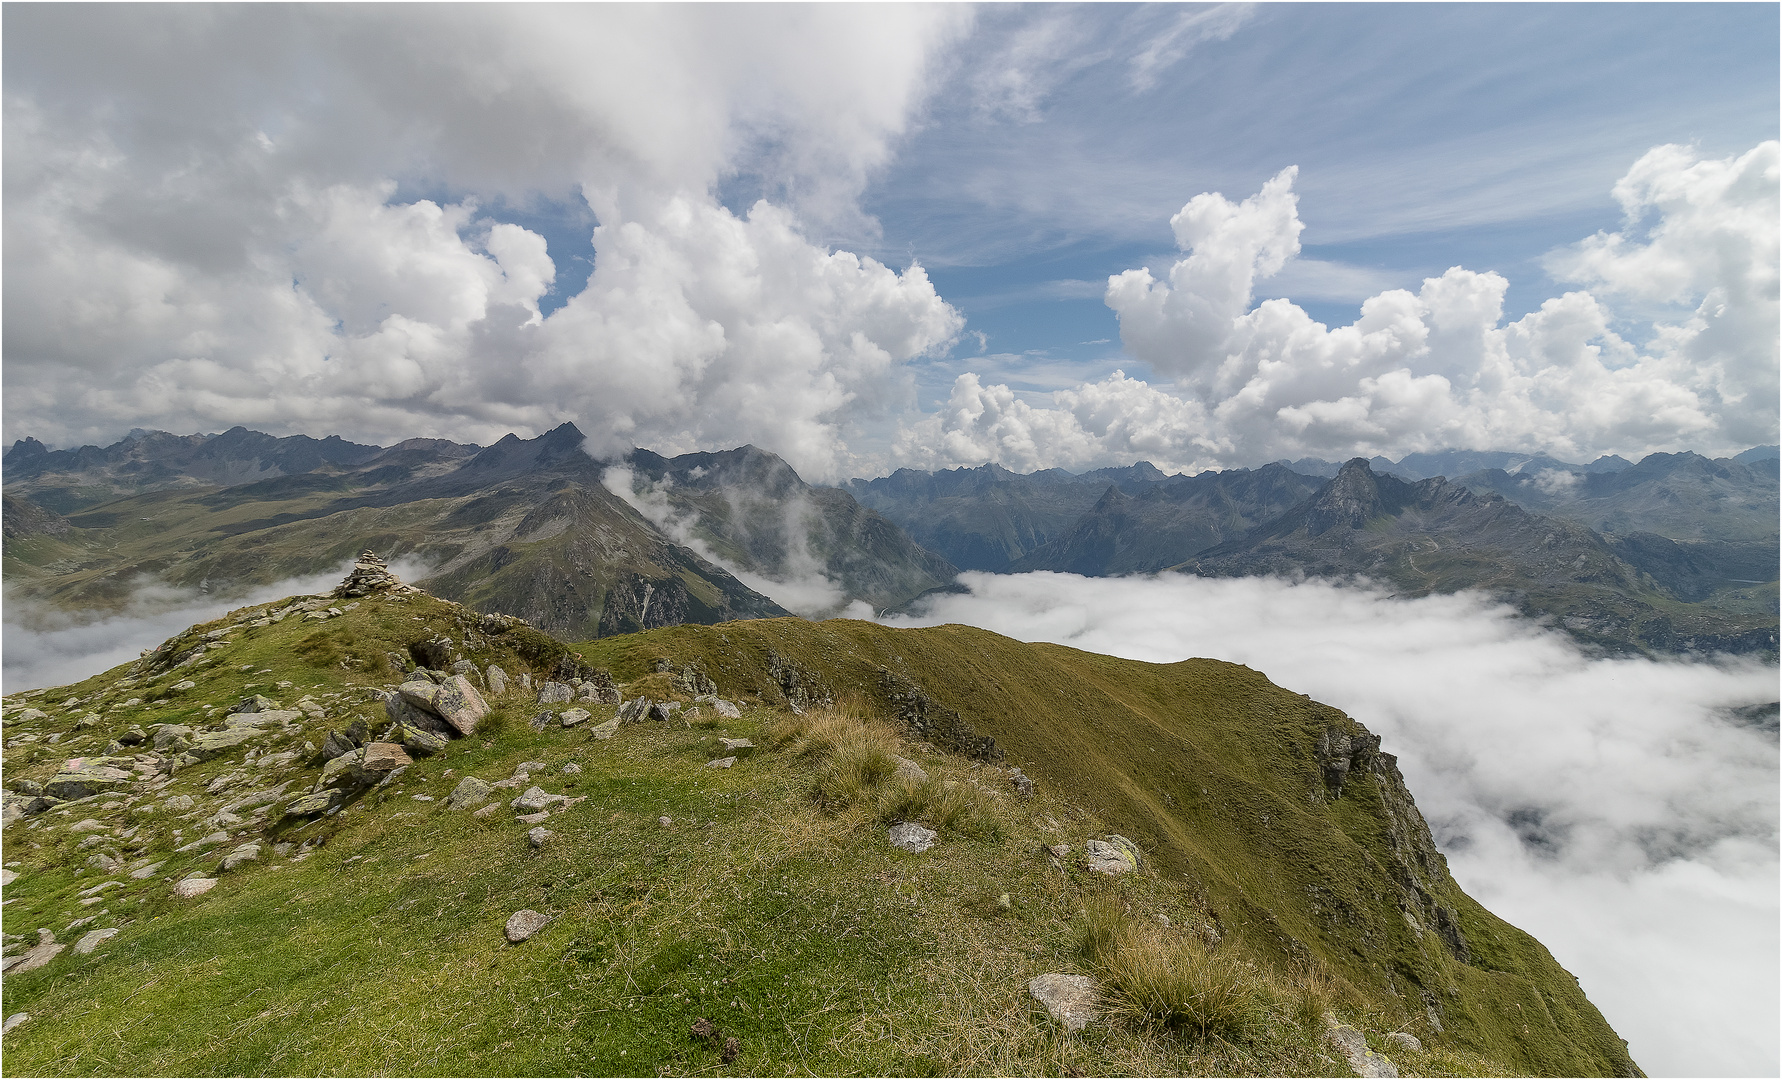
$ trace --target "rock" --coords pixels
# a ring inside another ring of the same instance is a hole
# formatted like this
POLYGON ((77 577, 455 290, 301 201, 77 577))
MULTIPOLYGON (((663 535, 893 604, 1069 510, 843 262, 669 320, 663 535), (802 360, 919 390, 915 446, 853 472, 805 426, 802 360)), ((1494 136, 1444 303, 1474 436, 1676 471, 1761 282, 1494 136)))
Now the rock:
POLYGON ((636 698, 622 703, 617 713, 617 718, 625 724, 642 722, 646 718, 652 704, 647 698, 636 698))
POLYGON ((914 853, 924 852, 934 845, 938 838, 938 833, 915 823, 903 823, 889 828, 889 839, 892 846, 914 853))
POLYGON ((549 830, 539 826, 529 830, 527 834, 528 841, 533 848, 540 848, 556 835, 549 830))
POLYGON ((491 665, 486 669, 485 676, 488 688, 491 694, 498 695, 506 693, 507 689, 507 675, 503 669, 495 665, 491 665))
POLYGON ((444 735, 405 724, 397 724, 390 735, 409 755, 423 757, 444 751, 449 744, 449 739, 444 735))
POLYGON ((474 777, 466 776, 458 782, 447 799, 447 807, 453 809, 480 804, 490 799, 493 789, 489 783, 474 777))
POLYGON ((32 722, 48 718, 47 714, 35 708, 28 707, 21 710, 8 712, 5 718, 7 723, 20 722, 32 722))
POLYGON ((536 714, 529 722, 530 728, 536 732, 541 732, 556 724, 557 714, 549 710, 545 710, 536 714))
POLYGON ((365 747, 362 757, 362 767, 369 773, 382 774, 412 765, 413 760, 400 744, 388 742, 372 742, 365 747))
POLYGON ((0 1036, 9 1032, 31 1018, 28 1013, 20 1012, 8 1016, 0 1026, 0 1036))
POLYGON ((719 741, 727 752, 736 756, 746 756, 756 748, 755 744, 748 738, 734 739, 720 737, 719 741))
POLYGON ((604 672, 598 672, 597 678, 585 681, 578 691, 578 700, 598 704, 619 704, 622 700, 620 691, 612 683, 609 675, 604 672))
POLYGON ((581 766, 574 762, 569 762, 564 765, 560 771, 563 775, 580 775, 583 771, 581 766))
POLYGON ((536 699, 539 704, 558 704, 573 701, 573 689, 566 684, 547 680, 540 685, 536 699))
POLYGON ((606 740, 612 738, 619 729, 621 722, 617 717, 595 726, 589 730, 589 738, 595 740, 606 740))
POLYGON ((283 811, 285 817, 299 817, 312 816, 324 813, 338 806, 343 798, 342 793, 335 789, 324 789, 301 797, 288 804, 283 811))
POLYGON ((60 772, 44 785, 44 793, 49 796, 64 800, 80 799, 105 792, 121 790, 129 787, 135 780, 134 774, 122 769, 98 765, 78 767, 72 771, 60 772))
POLYGON ((706 767, 711 768, 720 768, 727 769, 733 767, 738 759, 734 755, 722 758, 708 761, 706 767))
POLYGON ((172 813, 182 812, 191 810, 195 804, 193 797, 188 795, 176 795, 165 800, 162 804, 163 810, 172 813))
POLYGON ((212 889, 217 883, 217 879, 198 877, 185 879, 173 885, 173 893, 176 897, 185 898, 194 898, 212 889))
POLYGON ((1084 847, 1090 870, 1110 875, 1125 873, 1138 869, 1140 858, 1139 851, 1134 843, 1120 835, 1110 835, 1106 841, 1090 839, 1084 847))
POLYGON ((528 761, 517 764, 513 773, 513 777, 527 777, 534 773, 544 773, 550 769, 546 762, 528 761))
POLYGON ((0 869, 0 887, 9 885, 20 876, 14 871, 9 869, 0 869))
POLYGON ((165 863, 165 861, 158 861, 145 866, 131 872, 130 877, 141 880, 153 877, 165 863))
POLYGON ((257 695, 244 696, 235 706, 228 710, 229 714, 248 714, 271 711, 279 709, 279 703, 262 695, 257 695))
POLYGON ((490 803, 471 813, 473 817, 485 818, 494 814, 499 808, 499 803, 490 803))
POLYGON ((449 726, 438 716, 428 710, 417 707, 404 698, 398 691, 385 694, 383 705, 387 716, 392 722, 443 735, 450 731, 449 726))
POLYGON ((548 819, 551 814, 547 811, 541 811, 533 813, 516 815, 515 821, 522 824, 535 825, 548 819))
POLYGON ((38 969, 46 965, 64 950, 66 946, 56 943, 52 932, 40 927, 37 931, 39 938, 38 944, 26 952, 17 956, 6 958, 8 965, 5 969, 7 975, 22 973, 38 969))
POLYGON ((668 816, 660 816, 658 819, 659 826, 666 828, 672 826, 673 822, 672 818, 668 816))
POLYGON ((929 778, 927 773, 914 761, 897 755, 891 755, 891 759, 896 766, 895 779, 920 783, 929 778))
POLYGON ((1031 996, 1043 1004, 1054 1021, 1060 1024, 1070 1033, 1080 1032, 1098 1017, 1096 981, 1088 975, 1052 973, 1034 977, 1028 983, 1028 990, 1031 996))
POLYGON ((549 916, 529 909, 523 909, 510 916, 505 926, 505 936, 510 943, 520 943, 530 938, 551 921, 549 916))
POLYGON ((320 753, 324 761, 331 761, 358 748, 358 744, 348 737, 330 730, 322 745, 320 753))
POLYGON ((256 843, 248 843, 240 846, 230 852, 224 857, 219 866, 219 872, 229 872, 249 862, 259 861, 261 853, 261 846, 256 843))
POLYGON ((421 710, 439 715, 435 704, 440 691, 439 685, 433 682, 411 676, 409 680, 405 681, 398 686, 396 691, 405 702, 421 710))
POLYGON ((529 788, 518 797, 510 802, 510 807, 524 814, 534 813, 546 810, 552 806, 565 800, 564 796, 547 793, 541 788, 534 786, 529 788))
POLYGON ((88 866, 101 872, 109 874, 117 871, 120 866, 119 861, 101 852, 90 857, 88 861, 88 866))
POLYGON ((1384 1042, 1399 1050, 1420 1053, 1424 1050, 1420 1040, 1413 1035, 1402 1032, 1391 1032, 1384 1037, 1384 1042))
POLYGON ((1024 774, 1019 768, 1011 769, 1011 781, 1018 795, 1025 800, 1033 797, 1034 791, 1033 781, 1024 774))
POLYGON ((1070 846, 1059 842, 1058 844, 1049 845, 1046 849, 1049 854, 1055 858, 1061 860, 1068 856, 1071 850, 1070 846))
POLYGON ((560 714, 560 722, 562 727, 572 727, 590 718, 591 714, 587 711, 579 708, 566 710, 560 714))
POLYGON ((739 719, 741 714, 736 705, 724 699, 715 699, 710 703, 718 716, 725 719, 739 719))
POLYGON ((467 736, 473 734, 477 725, 489 712, 489 707, 464 675, 454 675, 439 686, 433 710, 461 735, 467 736))
POLYGON ((181 693, 194 689, 197 684, 191 680, 182 680, 169 687, 170 692, 181 693))
POLYGON ((21 779, 14 782, 9 790, 15 793, 28 796, 39 796, 43 794, 42 785, 30 780, 21 779))
POLYGON ((139 727, 132 726, 117 736, 117 742, 124 746, 137 746, 146 741, 148 737, 139 727))
POLYGON ((370 775, 364 767, 365 749, 357 749, 326 762, 318 782, 321 788, 351 789, 365 786, 376 778, 370 775))
POLYGON ((1385 1077, 1396 1078, 1399 1074, 1394 1064, 1384 1056, 1368 1049, 1365 1036, 1355 1028, 1338 1022, 1333 1016, 1326 1015, 1326 1039, 1342 1054, 1358 1077, 1385 1077))
POLYGON ((450 667, 451 674, 462 675, 479 682, 482 676, 474 662, 467 659, 462 659, 453 663, 450 667))
POLYGON ((90 955, 100 944, 119 933, 119 928, 109 928, 92 930, 81 937, 73 946, 73 951, 80 955, 90 955))

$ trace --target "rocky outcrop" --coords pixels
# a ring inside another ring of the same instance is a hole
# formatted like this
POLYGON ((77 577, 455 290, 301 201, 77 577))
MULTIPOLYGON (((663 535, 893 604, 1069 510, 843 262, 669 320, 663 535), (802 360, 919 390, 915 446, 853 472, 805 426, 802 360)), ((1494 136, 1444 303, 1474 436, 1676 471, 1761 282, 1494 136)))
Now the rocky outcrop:
POLYGON ((956 711, 939 704, 917 684, 887 669, 879 669, 880 690, 893 714, 912 740, 928 742, 979 760, 994 762, 1002 760, 1004 754, 993 738, 981 735, 956 711))

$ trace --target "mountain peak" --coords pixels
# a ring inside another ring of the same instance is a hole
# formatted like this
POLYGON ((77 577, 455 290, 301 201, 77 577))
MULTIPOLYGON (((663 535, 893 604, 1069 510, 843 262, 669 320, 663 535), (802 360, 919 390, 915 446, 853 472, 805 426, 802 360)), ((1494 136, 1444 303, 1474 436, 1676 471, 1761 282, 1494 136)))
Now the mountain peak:
POLYGON ((1384 511, 1378 480, 1367 459, 1358 457, 1350 460, 1343 465, 1334 479, 1315 496, 1307 514, 1308 533, 1315 536, 1337 527, 1359 528, 1384 511))

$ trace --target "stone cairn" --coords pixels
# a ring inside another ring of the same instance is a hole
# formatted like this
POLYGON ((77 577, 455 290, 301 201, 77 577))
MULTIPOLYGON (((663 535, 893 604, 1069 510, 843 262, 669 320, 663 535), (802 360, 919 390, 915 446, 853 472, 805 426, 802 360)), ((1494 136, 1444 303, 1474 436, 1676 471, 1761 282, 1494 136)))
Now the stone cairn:
POLYGON ((343 582, 333 590, 331 595, 338 598, 353 598, 366 596, 374 593, 409 589, 389 570, 385 562, 374 552, 367 550, 360 554, 353 569, 343 582))

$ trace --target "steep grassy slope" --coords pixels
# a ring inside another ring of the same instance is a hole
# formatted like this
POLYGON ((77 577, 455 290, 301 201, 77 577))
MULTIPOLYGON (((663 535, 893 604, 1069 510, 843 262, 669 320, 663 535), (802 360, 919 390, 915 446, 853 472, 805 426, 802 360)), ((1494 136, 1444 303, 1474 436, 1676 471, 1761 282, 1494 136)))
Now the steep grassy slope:
POLYGON ((739 1041, 731 1070, 746 1073, 1341 1073, 1317 1015, 1327 1007, 1371 1036, 1406 1029, 1426 1039, 1424 1053, 1390 1051, 1413 1073, 1631 1073, 1622 1044, 1543 948, 1473 904, 1450 881, 1390 760, 1355 722, 1240 667, 1208 661, 1148 666, 956 627, 899 631, 861 622, 776 620, 668 628, 574 647, 423 595, 370 597, 331 620, 248 609, 185 634, 140 664, 6 704, 6 781, 45 781, 70 753, 91 755, 130 726, 201 725, 244 694, 265 693, 304 711, 288 729, 168 775, 137 746, 138 782, 8 824, 4 834, 8 952, 43 926, 65 943, 95 927, 119 930, 89 956, 66 951, 38 970, 5 977, 4 1011, 32 1016, 5 1037, 5 1074, 669 1074, 720 1070, 720 1042, 691 1034, 702 1017, 739 1041), (622 726, 610 741, 587 737, 613 705, 574 728, 531 726, 531 693, 511 687, 476 733, 315 823, 281 820, 279 808, 317 775, 302 746, 382 712, 376 696, 409 646, 444 638, 467 660, 539 676, 605 664, 636 695, 685 702, 672 720, 622 726), (1112 912, 1155 948, 1216 960, 1249 997, 1247 1019, 1206 1038, 1119 1010, 1066 1039, 1024 991, 1028 977, 1057 970, 1099 974, 1084 912, 1112 912), (525 762, 530 784, 583 801, 552 815, 536 851, 504 805, 485 818, 443 804, 463 776, 500 780, 525 762), (914 759, 932 779, 905 783, 878 771, 840 783, 844 753, 811 754, 800 731, 826 714, 914 759), (248 839, 277 844, 193 900, 172 896, 172 885, 248 839), (1139 841, 1140 871, 1106 879, 1081 863, 1084 842, 1116 831, 1139 841), (933 824, 941 842, 918 856, 888 846, 885 825, 901 817, 933 824), (522 906, 553 917, 531 941, 506 945, 501 923, 522 906), (744 708, 732 721, 690 698, 707 677, 744 708), (719 770, 717 736, 750 737, 763 748, 719 770), (1023 801, 1007 769, 1018 762, 1038 787, 1023 801), (851 697, 852 713, 820 702, 851 697))

